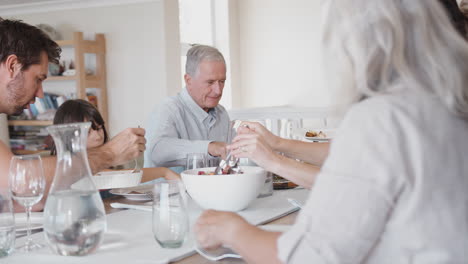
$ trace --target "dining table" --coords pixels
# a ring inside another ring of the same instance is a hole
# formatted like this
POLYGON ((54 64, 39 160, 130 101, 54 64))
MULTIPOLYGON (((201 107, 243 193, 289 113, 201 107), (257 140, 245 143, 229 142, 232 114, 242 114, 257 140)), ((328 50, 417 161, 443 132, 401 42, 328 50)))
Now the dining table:
MULTIPOLYGON (((110 214, 124 210, 129 210, 127 209, 120 209, 111 207, 110 203, 116 203, 133 204, 138 205, 142 202, 130 200, 120 196, 115 197, 111 197, 104 199, 104 204, 107 214, 110 214)), ((177 261, 170 263, 181 264, 210 264, 215 263, 212 261, 207 259, 197 253, 195 253, 192 255, 177 261)), ((294 222, 298 214, 298 211, 292 213, 269 222, 264 225, 292 225, 294 222)), ((215 262, 216 263, 234 263, 238 264, 243 263, 247 263, 242 259, 231 258, 227 258, 215 262)))
MULTIPOLYGON (((242 259, 234 258, 227 258, 214 262, 205 258, 196 252, 194 234, 190 233, 188 239, 180 249, 162 249, 155 240, 151 231, 151 201, 143 201, 133 200, 123 194, 104 198, 103 202, 107 216, 107 231, 102 245, 97 251, 86 256, 80 257, 64 257, 56 255, 46 248, 31 253, 15 252, 11 256, 4 259, 0 259, 0 263, 21 263, 33 261, 37 263, 96 263, 100 264, 108 260, 114 263, 150 263, 174 263, 183 264, 222 263, 245 263, 242 259), (116 208, 114 203, 145 206, 150 210, 144 211, 140 210, 116 208)), ((301 207, 288 202, 290 196, 304 204, 310 190, 299 188, 286 190, 275 190, 272 195, 254 200, 248 207, 238 213, 252 224, 259 225, 282 227, 293 224, 301 207)), ((191 200, 193 210, 197 213, 192 214, 191 225, 203 210, 195 201, 191 200)), ((152 170, 143 170, 145 180, 151 179, 155 181, 160 180, 157 175, 150 175, 152 170)), ((34 239, 46 245, 42 231, 33 235, 34 239)), ((17 242, 23 243, 24 237, 22 237, 17 242)))

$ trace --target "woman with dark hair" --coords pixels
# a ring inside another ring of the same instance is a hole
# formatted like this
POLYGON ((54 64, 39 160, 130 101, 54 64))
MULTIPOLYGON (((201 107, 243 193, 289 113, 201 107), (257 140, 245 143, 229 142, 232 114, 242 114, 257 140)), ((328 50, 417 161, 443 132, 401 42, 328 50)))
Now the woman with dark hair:
MULTIPOLYGON (((60 124, 82 122, 91 122, 91 127, 87 139, 87 149, 98 147, 106 143, 109 139, 104 120, 96 107, 88 101, 80 99, 75 99, 73 100, 69 100, 65 102, 58 108, 53 121, 54 124, 60 124)), ((142 182, 149 181, 158 178, 163 177, 167 179, 178 179, 180 175, 167 168, 159 167, 157 168, 143 168, 143 173, 142 182)), ((52 142, 51 155, 56 155, 56 149, 54 144, 52 142)))
MULTIPOLYGON (((98 110, 94 105, 87 101, 80 99, 76 99, 74 100, 69 100, 65 102, 58 108, 53 121, 54 124, 59 124, 81 122, 91 122, 91 128, 90 128, 87 140, 87 148, 92 148, 100 146, 108 141, 108 135, 107 131, 105 127, 105 123, 101 115, 98 110)), ((52 144, 51 155, 56 155, 56 149, 54 144, 52 144)))

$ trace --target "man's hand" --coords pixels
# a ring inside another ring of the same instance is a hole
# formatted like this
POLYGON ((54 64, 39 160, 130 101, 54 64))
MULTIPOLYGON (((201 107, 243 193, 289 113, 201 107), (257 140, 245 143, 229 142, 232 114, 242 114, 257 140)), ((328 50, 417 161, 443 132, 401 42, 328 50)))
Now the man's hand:
POLYGON ((111 163, 113 166, 123 164, 129 161, 138 157, 145 149, 146 140, 144 137, 145 133, 145 129, 141 128, 127 128, 118 134, 107 143, 105 144, 106 146, 112 154, 112 159, 111 163))
POLYGON ((220 157, 223 159, 227 158, 226 157, 226 145, 228 145, 224 142, 212 141, 214 142, 209 143, 208 148, 208 153, 212 156, 216 157, 220 157))

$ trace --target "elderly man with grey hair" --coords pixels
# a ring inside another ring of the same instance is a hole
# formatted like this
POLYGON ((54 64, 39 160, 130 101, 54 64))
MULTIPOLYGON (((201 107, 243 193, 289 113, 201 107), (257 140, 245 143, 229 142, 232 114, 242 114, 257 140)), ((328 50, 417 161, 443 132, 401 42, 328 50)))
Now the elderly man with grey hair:
POLYGON ((226 78, 226 64, 223 56, 216 48, 203 45, 194 45, 187 53, 186 72, 184 76, 186 87, 177 95, 166 99, 159 107, 155 117, 157 127, 152 131, 148 131, 148 134, 153 133, 154 138, 150 141, 148 156, 155 166, 173 167, 184 166, 187 153, 205 153, 215 157, 223 157, 226 152, 226 140, 229 128, 229 115, 223 106, 218 104, 221 99, 226 78))

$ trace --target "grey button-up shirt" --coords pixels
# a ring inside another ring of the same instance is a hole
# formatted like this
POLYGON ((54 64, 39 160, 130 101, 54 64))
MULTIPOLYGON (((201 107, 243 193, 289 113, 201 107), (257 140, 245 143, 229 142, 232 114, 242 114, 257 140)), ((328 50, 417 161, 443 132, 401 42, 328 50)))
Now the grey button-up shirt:
POLYGON ((178 166, 185 166, 186 157, 188 153, 208 153, 208 143, 215 141, 226 142, 229 129, 229 117, 227 112, 223 106, 219 105, 207 112, 205 112, 192 98, 185 87, 178 95, 170 97, 164 100, 157 112, 156 123, 156 129, 146 133, 154 133, 153 139, 149 144, 149 150, 151 153, 151 158, 155 166, 169 167, 178 166))

